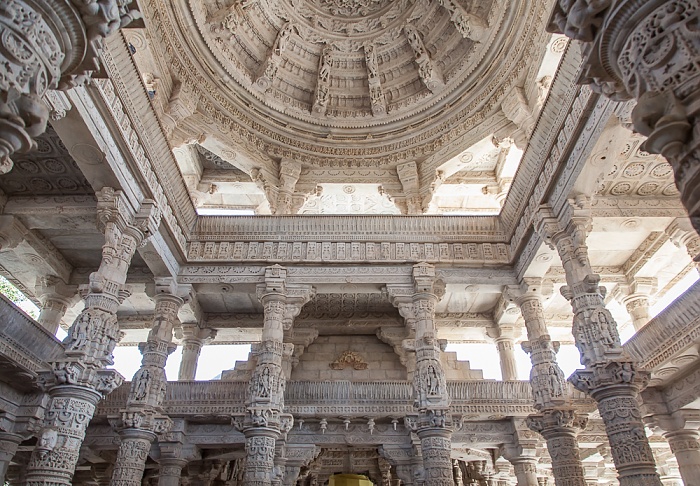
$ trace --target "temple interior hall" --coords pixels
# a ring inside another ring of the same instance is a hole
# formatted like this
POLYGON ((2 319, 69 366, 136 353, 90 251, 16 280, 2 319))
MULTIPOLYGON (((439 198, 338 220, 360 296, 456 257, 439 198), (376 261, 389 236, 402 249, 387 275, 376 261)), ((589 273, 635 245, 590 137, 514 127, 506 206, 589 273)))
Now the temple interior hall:
POLYGON ((700 4, 693 0, 7 0, 0 7, 0 484, 8 486, 699 486, 700 468, 700 4))

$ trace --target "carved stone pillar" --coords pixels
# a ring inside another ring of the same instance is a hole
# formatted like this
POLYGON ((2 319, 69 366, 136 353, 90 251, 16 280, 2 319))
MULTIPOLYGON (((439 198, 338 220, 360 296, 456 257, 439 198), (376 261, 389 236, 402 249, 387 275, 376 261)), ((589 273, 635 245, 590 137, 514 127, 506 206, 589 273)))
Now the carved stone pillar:
POLYGON ((621 345, 616 323, 604 302, 605 288, 598 285, 601 278, 593 273, 587 254, 586 234, 590 219, 587 201, 578 200, 566 206, 557 219, 548 206, 540 207, 535 227, 545 239, 557 249, 566 273, 567 286, 562 287, 561 292, 571 303, 574 314, 573 333, 585 369, 576 371, 571 378, 573 385, 596 400, 610 443, 621 486, 659 486, 661 482, 656 471, 654 459, 645 433, 637 398, 639 393, 646 385, 649 374, 637 368, 637 364, 625 353, 621 345))
POLYGON ((60 278, 53 276, 48 276, 38 280, 36 287, 36 293, 39 297, 42 305, 40 311, 37 321, 52 334, 56 333, 65 314, 68 308, 72 306, 79 298, 77 286, 71 285, 66 285, 60 278))
POLYGON ((668 442, 672 451, 676 458, 680 474, 686 486, 700 486, 700 432, 698 428, 700 421, 700 410, 681 409, 672 413, 664 414, 656 414, 646 418, 651 424, 661 429, 662 435, 668 442))
POLYGON ((212 329, 205 328, 201 328, 197 325, 189 324, 183 324, 177 335, 182 341, 183 350, 182 351, 182 358, 179 370, 178 381, 190 381, 195 379, 199 355, 200 355, 202 347, 205 343, 215 338, 217 331, 212 329))
POLYGON ((517 480, 517 486, 538 486, 539 484, 537 478, 537 470, 536 466, 538 462, 536 458, 528 457, 519 457, 511 460, 517 480))
POLYGON ((538 413, 528 417, 527 424, 531 429, 539 433, 546 439, 548 450, 552 459, 552 471, 558 486, 585 486, 584 472, 580 457, 576 433, 586 427, 587 417, 578 415, 572 406, 564 375, 556 360, 556 351, 559 343, 553 343, 548 333, 541 299, 542 283, 541 279, 524 279, 522 293, 516 300, 520 308, 526 327, 529 341, 523 344, 523 349, 530 354, 532 365, 530 380, 535 402, 534 406, 538 413))
POLYGON ((188 462, 186 459, 176 458, 164 458, 162 457, 159 462, 159 475, 158 486, 179 486, 182 469, 186 466, 188 462))
POLYGON ((512 381, 518 379, 517 372, 514 348, 514 337, 513 328, 499 327, 487 328, 487 334, 494 339, 498 352, 503 381, 512 381))
POLYGON ((178 310, 190 292, 189 286, 179 286, 171 279, 163 279, 156 282, 155 293, 151 296, 155 301, 155 308, 152 326, 146 342, 139 345, 139 349, 143 355, 141 367, 134 375, 126 407, 122 412, 121 419, 117 425, 121 441, 112 477, 112 486, 140 486, 149 451, 156 435, 169 426, 169 419, 163 415, 162 404, 165 394, 167 383, 165 368, 168 356, 174 351, 175 346, 172 342, 173 330, 177 317, 178 310))
POLYGON ((441 364, 440 355, 441 351, 437 339, 437 332, 435 322, 435 304, 444 294, 444 283, 436 279, 435 268, 427 263, 420 263, 413 266, 413 293, 412 297, 415 322, 416 371, 414 375, 414 390, 416 398, 414 405, 418 410, 418 417, 416 425, 416 432, 421 442, 425 486, 453 486, 451 454, 451 431, 448 427, 449 413, 449 398, 447 394, 445 374, 441 364))
POLYGON ((158 443, 159 455, 157 459, 159 465, 158 482, 158 486, 179 486, 186 483, 181 482, 182 471, 190 461, 201 460, 201 453, 194 446, 186 444, 186 437, 181 430, 184 426, 184 420, 178 425, 174 425, 170 432, 166 433, 167 437, 161 437, 158 443))
POLYGON ((291 416, 282 416, 284 405, 284 391, 286 384, 286 377, 283 372, 282 362, 285 346, 290 348, 294 345, 283 343, 285 327, 291 328, 295 316, 300 312, 301 308, 313 296, 313 290, 308 287, 291 288, 287 283, 287 270, 277 264, 266 269, 265 282, 258 287, 258 296, 264 308, 264 319, 262 341, 256 354, 256 367, 251 378, 247 406, 248 411, 241 425, 246 439, 246 467, 244 477, 245 484, 252 486, 268 486, 272 484, 275 465, 276 442, 291 425, 291 416))
POLYGON ((687 209, 695 230, 700 229, 700 156, 700 132, 696 129, 700 112, 700 74, 696 68, 700 49, 700 39, 695 34, 700 7, 696 0, 629 0, 588 2, 572 4, 569 0, 559 0, 550 19, 549 31, 563 33, 584 43, 584 70, 581 81, 590 84, 593 89, 616 100, 637 99, 638 103, 632 114, 635 130, 649 137, 642 147, 648 152, 662 154, 672 165, 681 200, 687 209))
POLYGON ((120 337, 116 314, 119 304, 128 294, 124 287, 129 266, 135 250, 144 240, 156 231, 160 220, 160 214, 151 200, 144 200, 139 210, 135 211, 126 197, 119 191, 104 187, 97 195, 98 222, 105 233, 105 244, 102 249, 102 259, 99 269, 91 275, 84 301, 85 307, 70 329, 64 343, 66 351, 63 357, 52 363, 53 371, 41 373, 41 379, 51 398, 45 415, 44 424, 28 467, 27 484, 32 486, 41 484, 70 485, 82 442, 98 401, 122 383, 123 378, 114 370, 105 370, 105 366, 113 364, 112 352, 120 337))
POLYGON ((41 98, 50 89, 67 89, 83 83, 89 77, 91 72, 99 70, 98 57, 103 45, 102 39, 112 34, 135 18, 137 13, 127 6, 130 2, 119 0, 101 0, 99 4, 92 2, 44 0, 35 1, 7 0, 0 11, 0 31, 7 34, 6 48, 0 52, 0 62, 4 74, 0 83, 0 173, 5 173, 12 169, 12 162, 9 157, 15 152, 25 152, 36 146, 34 139, 45 131, 49 113, 41 98))
POLYGON ((649 305, 650 295, 656 291, 657 285, 657 278, 636 277, 627 284, 622 284, 618 286, 613 294, 620 303, 624 305, 632 320, 635 330, 638 331, 650 320, 649 311, 649 305))
POLYGON ((700 432, 696 430, 681 429, 673 432, 667 432, 663 434, 669 443, 671 449, 677 460, 679 470, 685 486, 696 486, 700 485, 700 432))
POLYGON ((120 443, 111 482, 111 486, 139 486, 141 485, 146 462, 152 444, 156 437, 156 435, 153 431, 135 427, 140 424, 137 420, 143 420, 139 415, 135 415, 127 424, 131 426, 119 431, 120 443))
POLYGON ((0 484, 4 484, 9 464, 16 453, 19 445, 23 439, 20 435, 6 432, 0 432, 0 484))

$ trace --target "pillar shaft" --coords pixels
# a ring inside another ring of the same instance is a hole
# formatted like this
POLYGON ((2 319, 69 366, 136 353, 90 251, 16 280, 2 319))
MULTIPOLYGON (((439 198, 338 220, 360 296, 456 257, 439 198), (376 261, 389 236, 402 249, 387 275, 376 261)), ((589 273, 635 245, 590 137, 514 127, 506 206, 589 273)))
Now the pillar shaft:
POLYGON ((56 334, 63 318, 68 308, 68 304, 65 300, 57 298, 52 298, 48 296, 42 296, 42 306, 37 321, 40 324, 52 334, 56 334))
POLYGON ((634 294, 627 298, 624 302, 627 311, 632 319, 633 324, 635 331, 639 331, 643 326, 647 324, 650 319, 649 312, 649 299, 647 295, 634 294))
POLYGON ((150 431, 133 428, 128 428, 120 432, 120 437, 121 441, 116 460, 111 482, 111 486, 141 486, 146 462, 152 443, 155 439, 155 434, 150 431))
POLYGON ((500 361, 500 365, 502 373, 502 379, 505 381, 512 381, 517 380, 517 372, 514 348, 514 340, 509 337, 500 337, 495 339, 500 361))
POLYGON ((176 458, 161 458, 159 462, 159 475, 158 486, 179 486, 182 470, 187 464, 187 460, 176 458))
POLYGON ((198 361, 203 343, 202 339, 193 338, 189 338, 182 341, 182 358, 179 370, 178 380, 183 381, 190 381, 195 379, 198 361))
POLYGON ((421 441, 421 448, 423 457, 424 479, 423 486, 454 486, 451 457, 451 433, 449 429, 436 427, 419 429, 417 433, 421 441))
POLYGON ((71 485, 74 472, 78 459, 80 447, 85 437, 87 427, 94 413, 97 402, 102 398, 102 394, 91 388, 72 385, 60 385, 49 389, 50 401, 46 413, 46 418, 36 446, 29 463, 26 478, 26 486, 61 485, 71 485))
POLYGON ((531 458, 521 458, 510 461, 513 465, 515 475, 517 479, 517 486, 538 486, 536 465, 537 463, 537 459, 531 458))

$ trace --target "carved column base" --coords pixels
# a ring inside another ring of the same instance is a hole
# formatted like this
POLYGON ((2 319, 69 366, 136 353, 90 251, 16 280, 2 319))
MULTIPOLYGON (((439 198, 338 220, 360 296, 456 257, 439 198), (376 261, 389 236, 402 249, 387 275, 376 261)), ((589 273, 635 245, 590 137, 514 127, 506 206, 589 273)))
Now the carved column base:
POLYGON ((142 480, 147 458, 152 444, 157 435, 151 431, 133 428, 128 428, 120 431, 120 435, 121 441, 116 460, 111 483, 112 486, 141 486, 142 480))
POLYGON ((159 462, 160 466, 159 471, 159 477, 158 486, 180 486, 180 478, 182 473, 182 469, 187 465, 188 461, 184 459, 174 458, 161 458, 159 462))
POLYGON ((51 399, 46 411, 44 425, 29 463, 26 479, 26 486, 61 485, 72 486, 72 479, 78 459, 81 445, 84 439, 87 426, 92 418, 98 401, 102 398, 102 394, 91 388, 73 385, 58 385, 50 389, 51 399))
POLYGON ((5 478, 9 465, 17 450, 19 445, 22 441, 22 437, 16 434, 3 432, 0 432, 0 484, 4 484, 5 478))
POLYGON ((275 429, 266 427, 254 427, 243 430, 246 438, 246 445, 245 445, 247 457, 244 476, 244 484, 247 486, 272 486, 276 440, 279 436, 279 431, 275 429))
POLYGON ((633 363, 623 362, 613 362, 596 367, 592 370, 577 370, 570 379, 576 388, 590 395, 598 404, 599 411, 606 428, 606 432, 610 443, 613 460, 617 469, 621 486, 661 486, 661 481, 656 471, 655 461, 645 432, 637 399, 640 390, 646 385, 649 373, 635 370, 633 363))
POLYGON ((454 486, 451 456, 451 431, 445 428, 435 427, 418 429, 417 434, 421 441, 421 447, 425 474, 423 486, 454 486))
POLYGON ((540 434, 546 439, 548 450, 552 459, 552 470, 557 486, 586 486, 585 475, 581 461, 577 438, 577 433, 585 428, 587 421, 587 417, 578 415, 574 409, 563 408, 544 411, 540 414, 530 416, 527 420, 528 427, 540 434))

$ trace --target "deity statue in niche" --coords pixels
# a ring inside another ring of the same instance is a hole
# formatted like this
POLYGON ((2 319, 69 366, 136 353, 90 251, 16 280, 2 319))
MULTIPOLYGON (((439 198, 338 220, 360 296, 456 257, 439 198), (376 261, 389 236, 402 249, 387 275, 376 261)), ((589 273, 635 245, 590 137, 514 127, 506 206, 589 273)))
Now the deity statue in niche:
POLYGON ((432 395, 434 396, 440 394, 440 388, 439 377, 436 369, 433 365, 429 365, 427 369, 426 383, 428 395, 432 395))
POLYGON ((265 366, 259 376, 257 386, 257 391, 256 393, 258 397, 266 398, 270 398, 271 388, 271 376, 269 367, 265 366))

